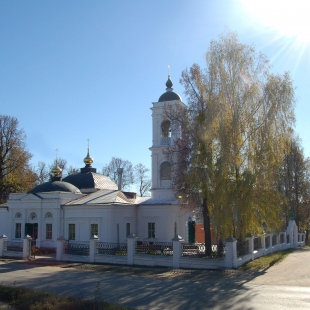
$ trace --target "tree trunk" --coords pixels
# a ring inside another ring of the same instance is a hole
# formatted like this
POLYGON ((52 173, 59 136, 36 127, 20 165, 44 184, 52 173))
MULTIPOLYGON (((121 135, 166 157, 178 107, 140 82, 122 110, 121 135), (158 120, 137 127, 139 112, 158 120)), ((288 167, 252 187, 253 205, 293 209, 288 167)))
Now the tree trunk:
POLYGON ((202 211, 203 215, 204 229, 205 249, 205 255, 209 256, 212 254, 211 237, 211 232, 210 217, 206 198, 203 198, 202 211))

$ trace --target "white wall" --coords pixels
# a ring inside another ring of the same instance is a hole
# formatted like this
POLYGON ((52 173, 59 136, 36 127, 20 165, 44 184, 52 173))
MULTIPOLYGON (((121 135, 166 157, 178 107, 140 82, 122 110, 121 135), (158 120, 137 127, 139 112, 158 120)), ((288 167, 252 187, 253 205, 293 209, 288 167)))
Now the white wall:
POLYGON ((187 241, 187 231, 186 222, 189 215, 187 211, 181 210, 178 205, 139 205, 138 224, 139 227, 137 236, 139 241, 151 241, 166 242, 170 242, 174 236, 175 222, 176 224, 177 234, 182 236, 187 241), (155 240, 148 239, 148 224, 153 222, 155 223, 155 240))
POLYGON ((75 224, 76 228, 76 240, 84 241, 88 241, 90 237, 90 230, 91 224, 98 224, 98 236, 101 242, 126 242, 126 223, 131 223, 131 232, 135 233, 136 222, 135 221, 135 205, 96 205, 92 206, 88 205, 84 206, 79 206, 75 205, 73 206, 64 206, 64 225, 63 236, 68 240, 68 228, 69 224, 75 224))
POLYGON ((8 238, 9 228, 9 213, 6 207, 0 207, 0 236, 2 235, 6 235, 8 238))

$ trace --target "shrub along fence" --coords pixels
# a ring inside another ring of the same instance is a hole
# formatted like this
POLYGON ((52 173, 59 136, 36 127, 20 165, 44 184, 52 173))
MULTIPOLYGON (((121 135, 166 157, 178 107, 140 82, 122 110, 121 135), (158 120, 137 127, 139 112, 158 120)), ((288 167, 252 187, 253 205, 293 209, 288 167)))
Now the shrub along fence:
MULTIPOLYGON (((106 263, 126 265, 163 266, 174 268, 214 269, 229 268, 236 268, 249 261, 268 254, 281 250, 305 245, 305 233, 299 233, 295 221, 291 221, 287 231, 276 234, 267 234, 260 236, 252 236, 240 241, 232 237, 227 238, 224 242, 212 246, 212 255, 207 257, 204 254, 206 246, 202 243, 185 243, 181 236, 176 236, 169 242, 143 241, 137 241, 138 237, 133 234, 129 235, 126 243, 100 242, 99 238, 95 235, 87 242, 69 241, 62 237, 58 238, 57 243, 56 260, 61 261, 100 263, 106 263)), ((5 236, 0 236, 0 256, 15 256, 26 257, 30 256, 31 250, 30 243, 31 237, 27 236, 22 242, 18 243, 10 243, 5 236), (21 243, 23 246, 21 251, 21 243)))

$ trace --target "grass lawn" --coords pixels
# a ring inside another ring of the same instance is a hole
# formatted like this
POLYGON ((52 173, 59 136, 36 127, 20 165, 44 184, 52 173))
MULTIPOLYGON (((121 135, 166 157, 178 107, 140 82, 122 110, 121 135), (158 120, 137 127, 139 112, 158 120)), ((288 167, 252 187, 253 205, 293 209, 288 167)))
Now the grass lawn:
POLYGON ((95 289, 94 295, 95 295, 93 300, 84 300, 76 298, 64 297, 43 292, 39 292, 32 290, 24 288, 11 287, 0 285, 0 301, 10 305, 15 309, 20 310, 60 310, 58 309, 67 310, 102 310, 100 309, 109 310, 123 310, 128 308, 123 307, 116 305, 112 305, 104 302, 100 300, 100 296, 98 296, 95 289))
POLYGON ((270 267, 277 263, 282 261, 285 257, 294 251, 294 249, 286 249, 288 250, 283 250, 270 254, 266 256, 263 256, 259 258, 249 262, 243 265, 238 269, 240 270, 245 270, 243 271, 253 270, 252 271, 265 269, 270 267))

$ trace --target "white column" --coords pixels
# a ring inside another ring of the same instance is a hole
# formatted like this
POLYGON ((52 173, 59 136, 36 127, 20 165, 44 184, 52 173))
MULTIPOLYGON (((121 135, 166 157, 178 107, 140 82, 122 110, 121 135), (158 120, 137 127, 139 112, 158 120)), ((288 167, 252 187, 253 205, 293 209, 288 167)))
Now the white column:
POLYGON ((236 243, 237 245, 237 240, 232 236, 226 239, 226 248, 225 263, 225 267, 228 268, 237 268, 237 248, 236 243))
POLYGON ((7 236, 6 235, 2 235, 1 237, 0 235, 0 257, 4 256, 3 255, 3 253, 5 249, 4 244, 7 239, 7 236))
POLYGON ((172 239, 173 245, 173 268, 176 269, 180 268, 181 249, 181 241, 185 241, 184 240, 181 236, 178 235, 174 235, 176 236, 172 239))
POLYGON ((28 258, 30 256, 31 246, 30 241, 32 240, 31 236, 27 235, 23 240, 23 258, 28 258))
POLYGON ((266 244, 265 240, 266 234, 263 234, 261 237, 262 248, 263 250, 263 255, 266 255, 266 244))
POLYGON ((97 235, 93 235, 90 239, 89 254, 89 261, 91 262, 95 262, 95 258, 97 242, 99 241, 99 239, 97 235))
POLYGON ((57 239, 56 243, 57 247, 56 248, 56 259, 57 261, 61 261, 62 256, 63 252, 63 243, 67 240, 62 236, 61 236, 57 239))
POLYGON ((127 238, 127 265, 134 265, 134 257, 136 245, 137 238, 138 238, 135 234, 131 233, 127 238))

